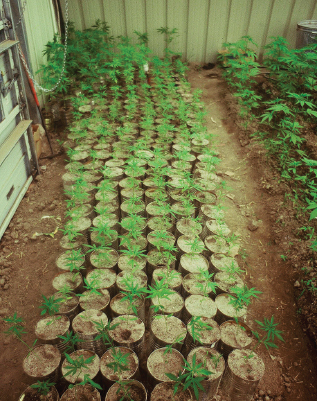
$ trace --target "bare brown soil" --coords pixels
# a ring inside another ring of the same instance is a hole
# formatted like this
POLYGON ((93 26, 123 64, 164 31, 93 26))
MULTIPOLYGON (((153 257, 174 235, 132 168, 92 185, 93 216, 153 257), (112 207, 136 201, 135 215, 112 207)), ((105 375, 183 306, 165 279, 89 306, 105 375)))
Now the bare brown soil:
MULTIPOLYGON (((266 160, 264 150, 253 140, 240 134, 230 102, 234 103, 217 70, 196 71, 192 69, 188 75, 193 88, 203 88, 203 98, 208 112, 207 123, 208 130, 215 134, 216 147, 222 160, 218 170, 220 177, 227 182, 223 200, 227 224, 234 233, 240 236, 240 266, 247 271, 244 278, 249 287, 253 287, 264 293, 249 307, 246 322, 251 328, 256 329, 255 319, 260 320, 273 316, 284 334, 285 343, 279 343, 279 349, 267 351, 261 348, 257 351, 265 361, 265 373, 255 398, 259 400, 312 401, 317 400, 315 350, 307 336, 307 330, 313 339, 316 325, 315 304, 309 303, 310 296, 307 291, 299 300, 299 306, 294 302, 302 290, 295 281, 300 282, 300 267, 307 267, 314 274, 314 264, 306 253, 307 243, 294 235, 296 224, 292 206, 284 202, 284 195, 289 189, 284 185, 278 184, 278 174, 272 170, 270 161, 266 160), (286 261, 282 260, 281 255, 286 256, 286 261)), ((60 231, 53 235, 33 235, 37 233, 53 233, 58 225, 62 226, 66 207, 61 177, 64 172, 65 154, 52 159, 40 159, 42 174, 35 179, 21 203, 0 243, 0 318, 16 313, 25 318, 28 343, 33 344, 35 326, 40 317, 41 294, 52 295, 55 291, 52 286, 52 280, 58 272, 54 261, 62 252, 59 245, 60 231), (43 215, 52 217, 42 219, 43 215)), ((15 401, 30 382, 27 376, 23 373, 22 362, 27 350, 23 344, 2 334, 7 326, 0 320, 0 376, 0 401, 15 401)), ((54 148, 58 151, 56 140, 64 136, 62 132, 53 134, 54 148)))

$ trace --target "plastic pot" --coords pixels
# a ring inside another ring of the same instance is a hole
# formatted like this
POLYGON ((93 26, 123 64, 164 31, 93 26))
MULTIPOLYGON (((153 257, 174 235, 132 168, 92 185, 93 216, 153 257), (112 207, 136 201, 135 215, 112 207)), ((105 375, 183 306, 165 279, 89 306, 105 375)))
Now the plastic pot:
POLYGON ((161 382, 171 382, 172 380, 165 374, 168 373, 178 376, 179 372, 183 372, 184 361, 184 357, 180 352, 173 348, 169 351, 165 348, 160 348, 153 351, 149 356, 147 360, 148 381, 149 385, 153 387, 157 384, 161 382))
POLYGON ((209 270, 209 265, 208 261, 204 256, 200 254, 188 253, 183 253, 180 258, 178 271, 179 270, 183 276, 185 276, 190 273, 194 273, 197 274, 203 272, 208 272, 209 270))
POLYGON ((51 344, 55 346, 63 354, 69 343, 63 344, 63 340, 57 336, 65 336, 69 332, 70 326, 70 321, 68 317, 64 315, 56 315, 54 316, 50 316, 42 319, 38 321, 35 327, 35 334, 42 344, 51 344))
POLYGON ((108 290, 106 289, 97 289, 98 293, 94 292, 90 290, 83 292, 80 297, 80 307, 82 311, 86 310, 91 309, 99 310, 103 312, 107 312, 109 308, 108 308, 110 301, 110 294, 108 290))
POLYGON ((70 290, 74 292, 75 293, 81 293, 83 288, 83 278, 81 274, 79 273, 66 272, 64 273, 60 273, 55 276, 52 282, 52 285, 55 290, 58 291, 66 286, 70 288, 70 290))
POLYGON ((86 385, 76 385, 72 388, 65 391, 61 397, 60 401, 78 401, 82 400, 89 401, 101 401, 101 396, 98 390, 89 384, 84 384, 86 385))
POLYGON ((180 387, 177 392, 174 394, 174 385, 173 383, 165 382, 161 382, 156 385, 153 390, 151 394, 151 401, 173 400, 174 401, 194 401, 196 397, 194 397, 189 389, 182 391, 180 387))

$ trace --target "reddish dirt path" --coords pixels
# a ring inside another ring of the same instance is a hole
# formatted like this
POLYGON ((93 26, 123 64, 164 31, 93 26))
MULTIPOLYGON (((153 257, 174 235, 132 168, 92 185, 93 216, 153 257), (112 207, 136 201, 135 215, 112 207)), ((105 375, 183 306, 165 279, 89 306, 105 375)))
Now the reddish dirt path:
MULTIPOLYGON (((248 309, 247 323, 256 330, 255 319, 263 321, 264 317, 268 318, 274 315, 275 321, 279 323, 279 329, 284 331, 285 344, 279 342, 279 349, 266 352, 264 348, 258 351, 266 363, 266 373, 260 384, 259 389, 265 392, 270 391, 272 396, 281 396, 288 401, 302 400, 313 401, 317 400, 316 369, 313 360, 316 354, 302 329, 294 299, 294 273, 292 267, 281 259, 283 251, 275 237, 274 230, 279 205, 284 199, 283 188, 276 188, 273 195, 267 192, 263 184, 270 178, 270 185, 275 185, 274 175, 266 164, 263 150, 253 140, 247 147, 242 147, 239 140, 239 130, 233 122, 234 116, 229 116, 226 101, 231 98, 226 93, 225 85, 221 79, 213 76, 220 74, 217 70, 202 71, 198 72, 191 70, 189 80, 193 88, 203 89, 203 98, 208 112, 207 125, 209 132, 215 133, 216 147, 222 160, 217 170, 227 183, 224 199, 226 222, 233 232, 241 237, 240 249, 245 259, 240 256, 240 266, 246 270, 245 280, 249 287, 254 287, 263 293, 248 309)), ((284 241, 289 242, 291 234, 285 231, 284 241)))

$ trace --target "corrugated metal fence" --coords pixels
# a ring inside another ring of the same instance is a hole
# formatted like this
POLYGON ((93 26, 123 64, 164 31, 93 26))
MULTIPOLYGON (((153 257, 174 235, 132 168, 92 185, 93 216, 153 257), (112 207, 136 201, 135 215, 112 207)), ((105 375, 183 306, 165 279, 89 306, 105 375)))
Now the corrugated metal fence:
MULTIPOLYGON (((307 19, 317 19, 317 0, 69 0, 69 8, 70 20, 75 21, 75 27, 80 30, 91 27, 98 18, 107 22, 114 36, 135 36, 132 31, 149 32, 149 46, 156 55, 163 56, 164 38, 156 30, 161 27, 177 28, 179 33, 172 46, 173 50, 183 53, 185 60, 196 62, 207 62, 216 60, 217 50, 221 48, 223 42, 234 42, 244 35, 249 35, 258 43, 259 48, 268 42, 270 36, 284 36, 294 48, 296 36, 296 25, 299 21, 307 19)), ((65 0, 61 0, 64 8, 65 0)))

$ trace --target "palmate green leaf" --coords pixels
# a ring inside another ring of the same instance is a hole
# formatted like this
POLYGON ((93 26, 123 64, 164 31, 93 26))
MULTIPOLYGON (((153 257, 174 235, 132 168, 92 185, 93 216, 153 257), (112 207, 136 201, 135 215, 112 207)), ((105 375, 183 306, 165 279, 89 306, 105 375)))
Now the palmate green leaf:
POLYGON ((73 364, 73 360, 70 356, 69 354, 65 353, 64 353, 66 360, 71 364, 73 364))
POLYGON ((273 348, 277 349, 278 347, 276 344, 268 341, 264 341, 263 344, 265 345, 266 349, 273 348))
POLYGON ((87 383, 91 384, 94 387, 102 391, 103 389, 99 384, 95 382, 90 378, 88 374, 85 374, 84 376, 84 380, 80 383, 78 384, 83 385, 85 385, 87 383))
POLYGON ((309 221, 310 221, 315 218, 317 217, 317 208, 315 208, 310 214, 309 221))
POLYGON ((178 377, 173 374, 169 373, 165 373, 166 376, 170 379, 176 382, 178 379, 178 377))
POLYGON ((256 320, 256 322, 260 327, 262 330, 266 332, 266 337, 263 342, 267 343, 265 344, 270 344, 270 341, 272 338, 273 342, 276 336, 279 340, 284 342, 284 340, 282 336, 282 332, 281 330, 277 330, 278 323, 274 323, 274 315, 273 315, 270 320, 266 318, 265 317, 263 322, 261 322, 256 320))

